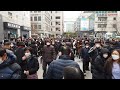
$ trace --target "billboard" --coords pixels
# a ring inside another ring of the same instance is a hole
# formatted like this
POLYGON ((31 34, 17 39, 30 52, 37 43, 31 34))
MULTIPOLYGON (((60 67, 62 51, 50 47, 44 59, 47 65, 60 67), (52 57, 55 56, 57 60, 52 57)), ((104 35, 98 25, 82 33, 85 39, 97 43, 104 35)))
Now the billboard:
POLYGON ((87 18, 81 18, 81 31, 88 31, 89 29, 89 19, 87 18))

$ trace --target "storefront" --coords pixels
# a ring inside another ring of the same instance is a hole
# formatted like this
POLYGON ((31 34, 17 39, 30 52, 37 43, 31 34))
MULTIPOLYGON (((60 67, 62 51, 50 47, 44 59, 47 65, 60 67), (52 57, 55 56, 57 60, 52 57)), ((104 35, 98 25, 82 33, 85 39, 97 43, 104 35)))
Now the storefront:
POLYGON ((18 30, 20 29, 20 25, 18 25, 13 23, 7 22, 2 23, 4 24, 4 39, 6 39, 17 38, 18 36, 18 30))
POLYGON ((21 36, 25 38, 29 38, 30 34, 29 36, 30 28, 31 27, 21 26, 21 36))

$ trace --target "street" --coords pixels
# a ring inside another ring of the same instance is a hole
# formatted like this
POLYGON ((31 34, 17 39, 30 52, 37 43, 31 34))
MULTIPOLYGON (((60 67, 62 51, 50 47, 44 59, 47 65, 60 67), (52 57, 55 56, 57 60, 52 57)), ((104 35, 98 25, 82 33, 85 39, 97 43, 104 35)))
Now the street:
MULTIPOLYGON (((43 76, 42 64, 40 62, 40 58, 38 59, 40 64, 39 63, 40 67, 37 73, 38 73, 38 77, 39 79, 43 79, 42 74, 43 76)), ((92 79, 92 75, 90 71, 86 71, 86 74, 85 79, 92 79)), ((80 66, 80 67, 82 71, 82 61, 76 57, 75 60, 80 66)))

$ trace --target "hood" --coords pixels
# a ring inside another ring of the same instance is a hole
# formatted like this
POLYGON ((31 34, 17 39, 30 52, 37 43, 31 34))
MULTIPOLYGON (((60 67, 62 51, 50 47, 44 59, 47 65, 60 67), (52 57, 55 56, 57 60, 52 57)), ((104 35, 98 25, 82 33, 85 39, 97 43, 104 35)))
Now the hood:
POLYGON ((110 53, 108 49, 106 48, 102 48, 100 52, 100 56, 103 57, 103 54, 108 53, 108 56, 110 56, 110 53))
POLYGON ((10 58, 9 56, 8 59, 2 63, 0 65, 0 69, 8 66, 14 63, 15 61, 15 60, 10 58))

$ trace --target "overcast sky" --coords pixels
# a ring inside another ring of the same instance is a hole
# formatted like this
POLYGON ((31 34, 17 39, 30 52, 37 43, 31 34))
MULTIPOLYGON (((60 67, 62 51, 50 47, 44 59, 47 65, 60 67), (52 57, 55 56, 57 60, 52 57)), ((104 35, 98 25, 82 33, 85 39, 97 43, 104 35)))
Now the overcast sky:
POLYGON ((75 21, 80 14, 81 11, 64 11, 64 21, 75 21))

